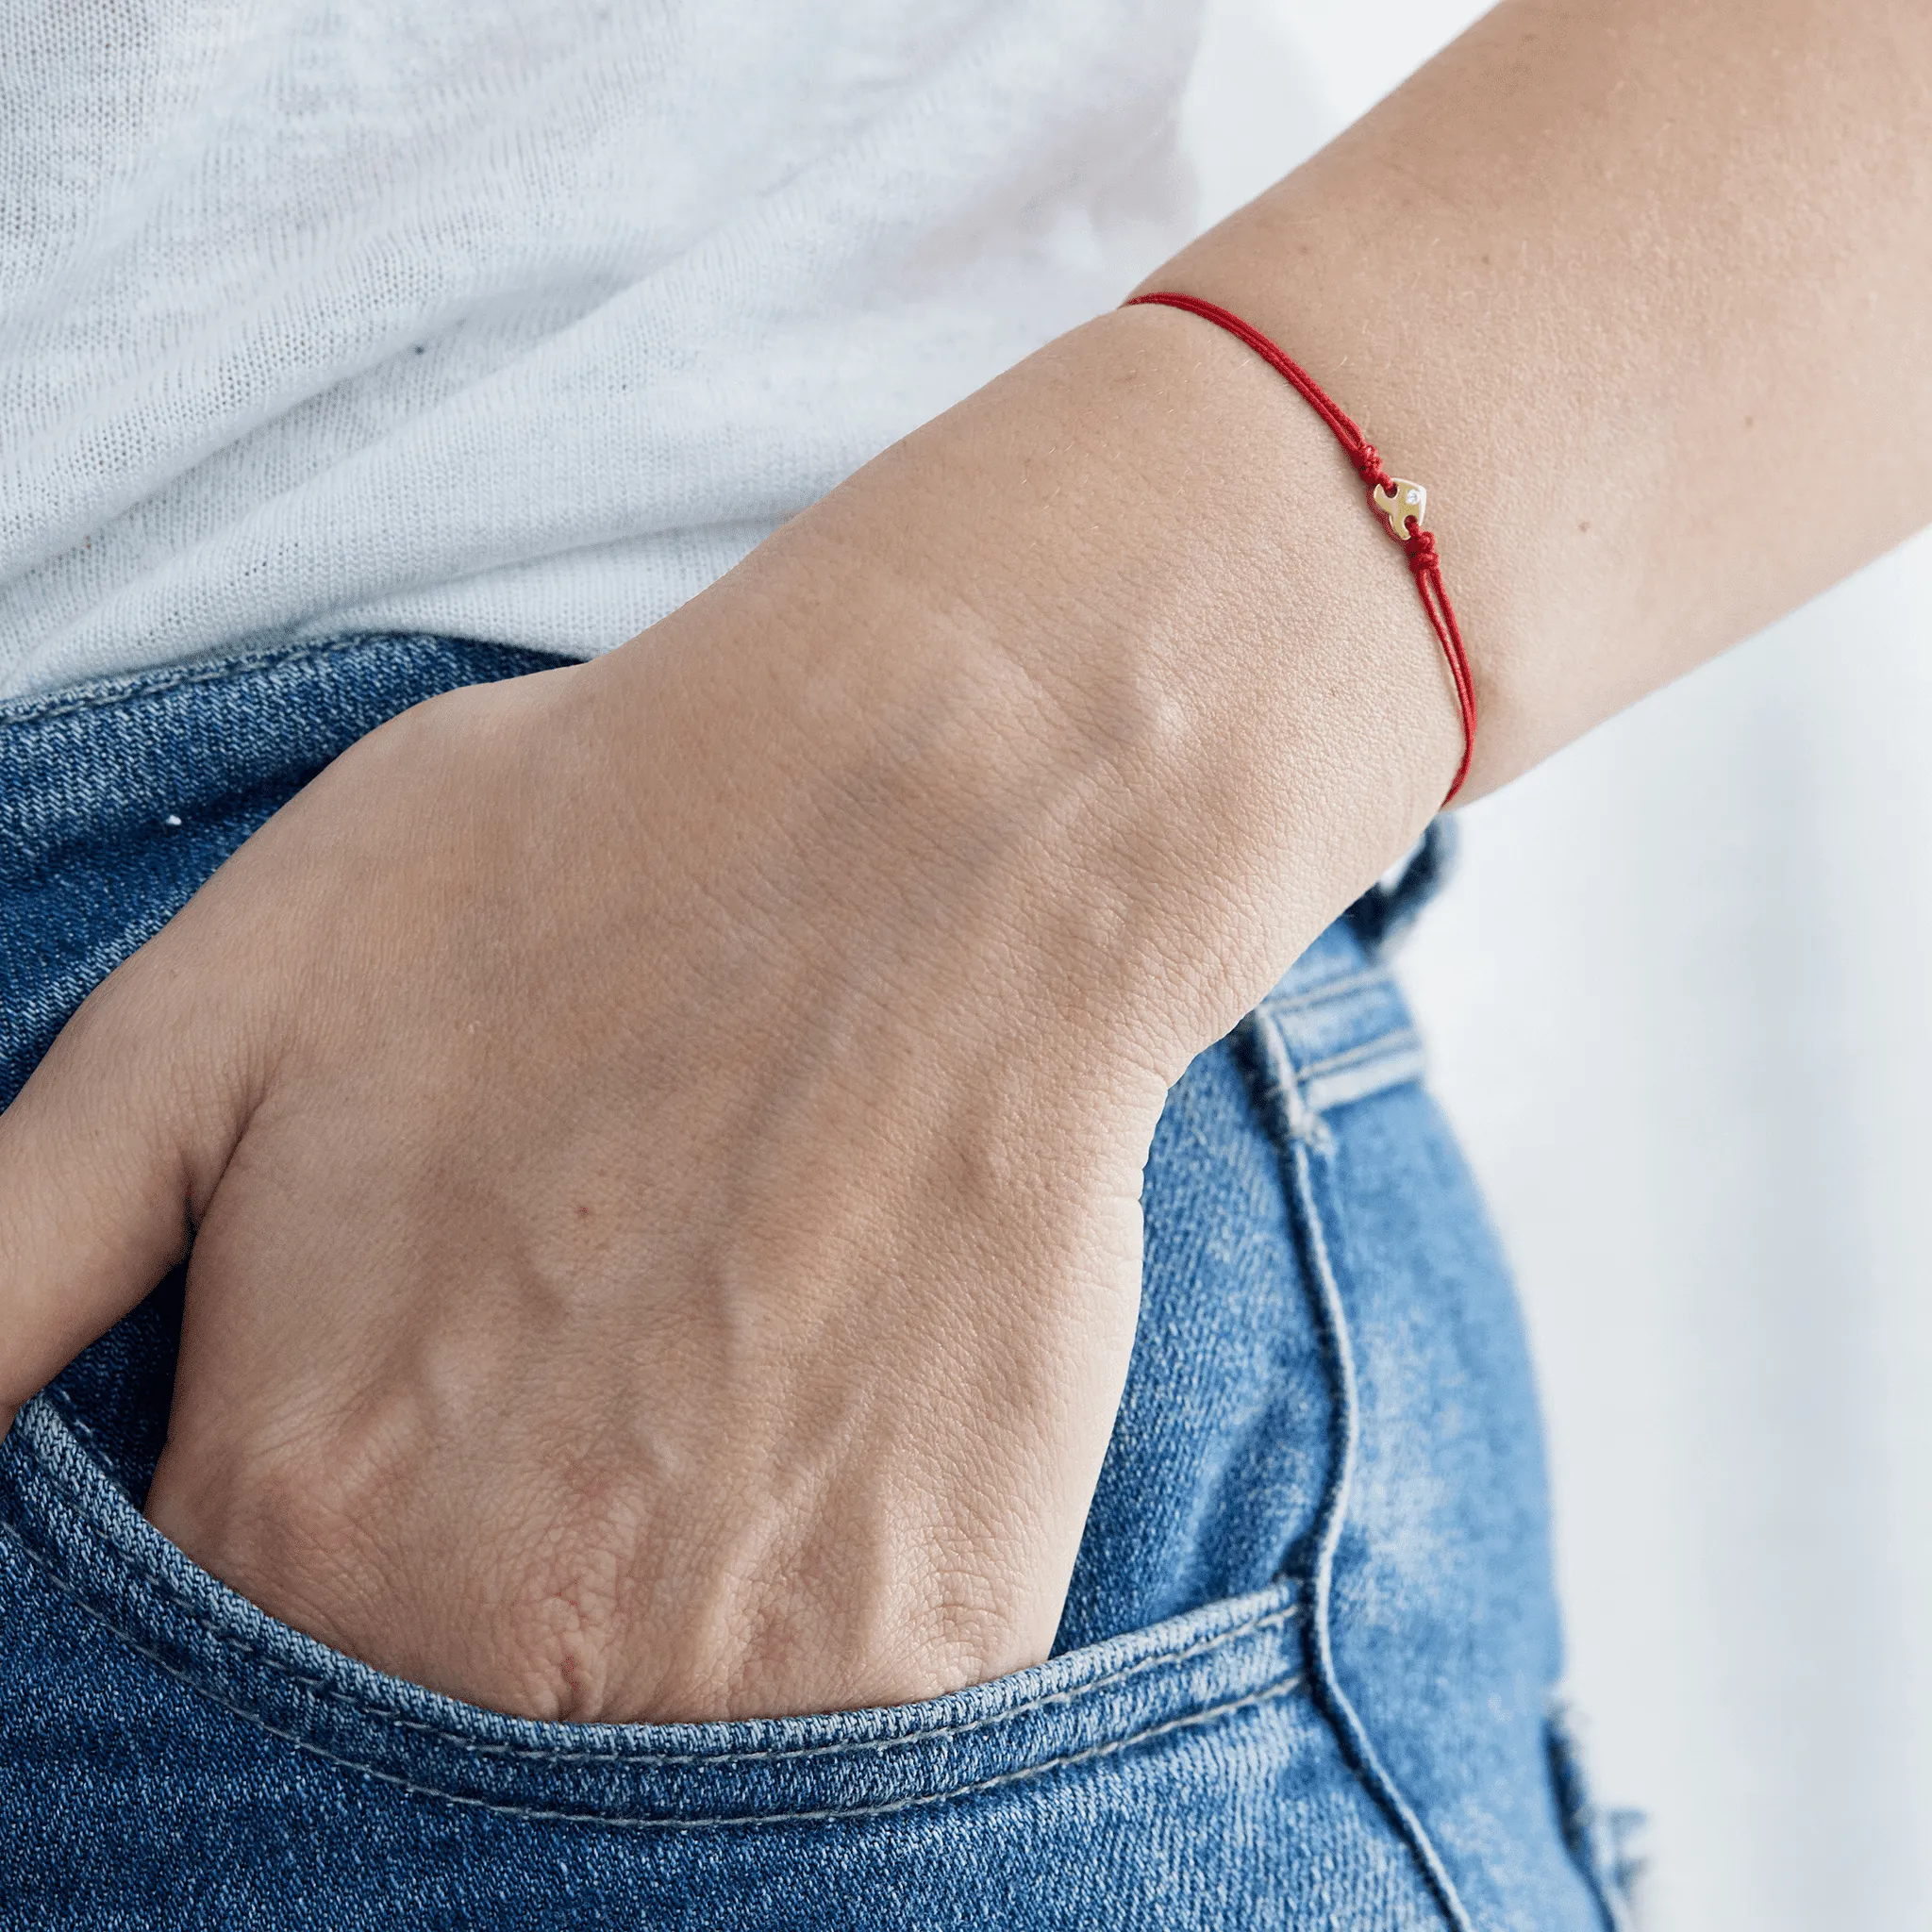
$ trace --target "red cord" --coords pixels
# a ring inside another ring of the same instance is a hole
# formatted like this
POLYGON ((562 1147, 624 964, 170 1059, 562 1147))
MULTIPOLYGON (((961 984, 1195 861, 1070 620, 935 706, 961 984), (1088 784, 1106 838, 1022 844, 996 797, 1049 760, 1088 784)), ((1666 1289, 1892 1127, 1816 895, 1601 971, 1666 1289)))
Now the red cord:
POLYGON ((1404 512, 1396 497, 1396 483, 1357 424, 1332 402, 1311 376, 1272 341, 1234 313, 1210 302, 1178 292, 1159 291, 1134 296, 1124 306, 1161 305, 1190 312, 1225 330, 1259 356, 1300 393, 1331 430, 1367 486, 1371 507, 1404 550, 1422 602, 1441 646, 1457 698, 1464 741, 1461 759, 1442 805, 1450 804, 1461 789, 1471 765, 1477 722, 1473 677, 1458 625, 1442 580, 1434 534, 1423 529, 1419 511, 1404 512))

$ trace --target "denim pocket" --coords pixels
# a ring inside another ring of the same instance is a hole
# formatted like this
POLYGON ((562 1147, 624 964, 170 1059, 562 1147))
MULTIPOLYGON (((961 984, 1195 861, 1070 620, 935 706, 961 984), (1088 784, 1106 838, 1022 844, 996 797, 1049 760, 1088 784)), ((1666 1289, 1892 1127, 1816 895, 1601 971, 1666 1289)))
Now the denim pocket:
MULTIPOLYGON (((190 1563, 137 1510, 165 1429, 180 1282, 154 1296, 28 1407, 0 1448, 0 1917, 11 1927, 327 1926, 338 1932, 450 1926, 634 1924, 720 1932, 1106 1926, 1113 1932, 1218 1932, 1234 1925, 1325 1932, 1442 1925, 1434 1897, 1302 1681, 1311 1602, 1301 1580, 1334 1469, 1332 1366, 1311 1314, 1273 1112, 1257 1105, 1238 1043, 1205 1054, 1174 1097, 1147 1173, 1148 1275, 1133 1370, 1053 1659, 1039 1668, 922 1705, 758 1723, 654 1727, 540 1725, 473 1708, 370 1670, 273 1621, 190 1563)), ((13 1091, 79 997, 166 916, 264 815, 358 735, 437 690, 538 667, 544 659, 442 639, 354 640, 147 679, 8 713, 0 822, 0 1095, 13 1091)), ((1397 892, 1319 940, 1272 1003, 1299 1054, 1307 1107, 1341 1109, 1412 1075, 1413 1041, 1372 949, 1415 895, 1397 892)))
MULTIPOLYGON (((137 1508, 163 1436, 181 1292, 178 1275, 25 1409, 0 1453, 0 1524, 44 1578, 111 1631, 129 1651, 229 1719, 401 1790, 524 1818, 676 1831, 878 1817, 1000 1792, 1076 1766, 1098 1777, 1127 1754, 1213 1730, 1269 1705, 1302 1704, 1306 1545, 1331 1481, 1331 1363, 1307 1302, 1271 1108, 1257 1102, 1238 1040, 1205 1053, 1173 1095, 1147 1168, 1148 1270, 1133 1368, 1074 1580, 1058 1652, 1046 1664, 919 1705, 742 1723, 660 1726, 543 1724, 478 1709, 375 1671, 278 1623, 200 1570, 149 1525, 137 1508)), ((1339 927, 1270 1001, 1312 1057, 1306 1086, 1332 1105, 1414 1077, 1414 1047, 1393 989, 1339 927)))
POLYGON ((683 1830, 862 1819, 973 1797, 1226 1720, 1297 1692, 1302 1672, 1297 1587, 1287 1581, 1055 1657, 1045 1664, 935 1700, 902 1707, 773 1720, 674 1725, 562 1724, 520 1720, 469 1706, 373 1670, 274 1620, 198 1568, 149 1525, 44 1395, 24 1409, 0 1458, 0 1503, 7 1529, 44 1576, 152 1665, 225 1712, 313 1755, 413 1792, 535 1820, 683 1830))
MULTIPOLYGON (((1515 1778, 1550 1818, 1541 1751, 1524 1779, 1491 1749, 1497 1720, 1441 1697, 1470 1623, 1414 1574, 1381 1575, 1415 1541, 1385 1507, 1456 1500, 1428 1404, 1423 1333, 1459 1336, 1497 1282, 1464 1282, 1408 1230, 1419 1215, 1441 1236, 1460 1193, 1414 1085, 1418 1054, 1398 994, 1345 927, 1319 942, 1243 1034, 1202 1056, 1171 1098, 1146 1174, 1148 1268, 1134 1361, 1054 1657, 1041 1666, 919 1705, 765 1721, 662 1726, 541 1724, 473 1707, 374 1671, 275 1622, 192 1564, 138 1513, 165 1416, 175 1309, 166 1290, 26 1407, 0 1452, 0 1843, 20 1846, 22 1924, 558 1925, 619 1923, 742 1932, 1108 1925, 1110 1932, 1444 1926, 1443 1892, 1424 1825, 1441 1817, 1465 1890, 1517 1819, 1515 1778), (1464 1772, 1432 1791, 1434 1773, 1479 1761, 1496 1771, 1466 1816, 1464 1772), (1418 1804, 1401 1805, 1362 1745, 1371 1735, 1418 1804), (1286 1171, 1322 1173, 1320 1214, 1284 1183, 1286 1171), (1401 1343, 1399 1374, 1382 1374, 1379 1336, 1401 1343), (1394 1461, 1375 1457, 1385 1402, 1394 1461)), ((1569 1909, 1482 1915, 1509 1928, 1573 1924, 1569 1909)))

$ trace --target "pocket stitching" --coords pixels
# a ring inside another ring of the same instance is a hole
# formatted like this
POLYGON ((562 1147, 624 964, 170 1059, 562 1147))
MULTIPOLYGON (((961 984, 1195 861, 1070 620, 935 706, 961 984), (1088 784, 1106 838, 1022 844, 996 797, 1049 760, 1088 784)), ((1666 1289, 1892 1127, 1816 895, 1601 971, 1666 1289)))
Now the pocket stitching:
MULTIPOLYGON (((704 1765, 725 1767, 762 1761, 795 1761, 823 1757, 874 1754, 982 1731, 1036 1710, 1082 1697, 1155 1667, 1181 1662, 1293 1620, 1301 1613, 1299 1602, 1249 1619, 1175 1651, 1162 1650, 1061 1690, 1046 1692, 986 1716, 891 1737, 742 1751, 657 1751, 641 1748, 571 1749, 477 1739, 363 1698, 300 1669, 259 1645, 222 1628, 166 1578, 154 1574, 141 1552, 126 1545, 110 1524, 98 1520, 68 1480, 36 1453, 33 1457, 44 1476, 67 1496, 82 1524, 135 1566, 141 1584, 160 1595, 214 1641, 323 1699, 400 1729, 409 1730, 476 1755, 558 1765, 603 1763, 641 1767, 704 1765)), ((159 1657, 57 1574, 10 1523, 0 1524, 34 1564, 120 1638, 158 1663, 159 1657)), ((176 1668, 163 1664, 171 1675, 272 1731, 275 1728, 176 1668)))
MULTIPOLYGON (((1294 1693, 1305 1682, 1299 1671, 1235 1699, 1224 1701, 1105 1742, 983 1778, 955 1789, 914 1794, 868 1806, 792 1811, 751 1812, 710 1818, 629 1818, 592 1811, 524 1806, 425 1785, 325 1747, 268 1721, 187 1674, 174 1662, 108 1621, 63 1577, 49 1574, 53 1585, 164 1673, 243 1721, 309 1755, 414 1795, 533 1822, 577 1824, 629 1830, 700 1830, 869 1819, 927 1805, 948 1803, 1077 1764, 1102 1758, 1180 1730, 1192 1728, 1294 1693)), ((0 1524, 40 1568, 45 1568, 10 1523, 0 1524)))

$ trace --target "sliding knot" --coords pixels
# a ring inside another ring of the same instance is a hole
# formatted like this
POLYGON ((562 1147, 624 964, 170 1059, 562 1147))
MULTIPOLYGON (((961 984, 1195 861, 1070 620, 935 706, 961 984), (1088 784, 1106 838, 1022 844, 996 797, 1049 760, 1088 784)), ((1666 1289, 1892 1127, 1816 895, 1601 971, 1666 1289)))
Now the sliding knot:
POLYGON ((1424 610, 1442 650, 1456 692, 1463 732, 1463 755, 1443 801, 1445 806, 1456 798, 1471 767, 1476 728, 1474 686, 1457 619, 1442 581, 1434 536, 1424 530, 1427 492, 1422 484, 1391 476, 1358 425, 1326 393, 1312 376, 1278 345, 1235 313, 1203 298, 1172 291, 1158 291, 1128 297, 1128 305, 1158 304, 1191 313, 1231 335, 1258 356, 1308 403, 1338 441, 1365 485, 1368 504, 1404 551, 1424 610))

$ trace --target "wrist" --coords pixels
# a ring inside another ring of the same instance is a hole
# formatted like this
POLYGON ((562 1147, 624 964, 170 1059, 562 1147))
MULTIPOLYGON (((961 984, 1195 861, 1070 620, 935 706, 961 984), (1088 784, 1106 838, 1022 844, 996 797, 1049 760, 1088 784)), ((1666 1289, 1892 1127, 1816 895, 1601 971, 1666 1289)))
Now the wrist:
POLYGON ((874 789, 892 805, 872 824, 843 828, 854 891, 998 901, 978 930, 1012 982, 1054 1009, 1054 1024, 1095 1028, 1168 1075, 1233 1022, 1313 936, 1407 846, 1438 803, 1460 751, 1454 698, 1403 565, 1364 509, 1353 475, 1318 420, 1239 347, 1184 316, 1141 310, 1106 317, 1062 340, 866 468, 634 648, 623 675, 689 682, 695 709, 715 715, 796 818, 821 814, 816 795, 874 789))

